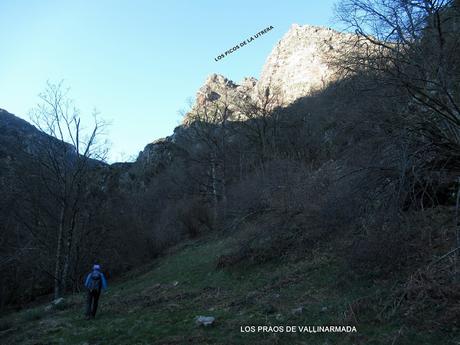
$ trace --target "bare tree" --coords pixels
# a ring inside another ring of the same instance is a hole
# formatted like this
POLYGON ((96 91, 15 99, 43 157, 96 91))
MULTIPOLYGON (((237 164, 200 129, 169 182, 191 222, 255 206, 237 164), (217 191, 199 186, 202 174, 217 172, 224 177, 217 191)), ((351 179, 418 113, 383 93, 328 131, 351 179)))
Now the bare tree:
POLYGON ((266 161, 269 156, 277 151, 276 144, 276 139, 279 128, 279 120, 275 110, 282 105, 282 98, 280 89, 271 83, 263 88, 256 89, 254 96, 238 100, 236 105, 237 113, 241 126, 244 130, 243 132, 250 142, 257 147, 259 156, 262 163, 266 161))
POLYGON ((188 158, 191 163, 197 164, 202 175, 197 182, 197 176, 190 175, 201 187, 202 192, 206 198, 210 198, 213 210, 213 217, 215 221, 224 217, 226 208, 227 198, 226 188, 227 178, 227 164, 230 135, 229 126, 233 112, 229 95, 223 94, 217 100, 213 99, 211 100, 205 99, 194 107, 188 115, 187 136, 187 141, 191 146, 183 148, 188 152, 188 158))
POLYGON ((457 169, 454 157, 460 157, 460 91, 458 87, 460 79, 458 63, 460 37, 459 32, 460 13, 458 1, 444 0, 376 0, 344 0, 339 3, 336 11, 339 20, 358 34, 350 40, 349 45, 339 57, 337 62, 345 72, 373 72, 380 78, 380 82, 389 83, 396 86, 396 90, 405 90, 411 98, 406 116, 411 116, 414 129, 426 139, 443 154, 437 161, 447 161, 457 169))
POLYGON ((87 191, 87 186, 92 168, 97 166, 106 157, 107 151, 105 143, 99 141, 105 127, 104 122, 99 119, 97 112, 93 113, 94 122, 91 128, 83 127, 79 111, 69 97, 69 89, 65 88, 63 82, 56 84, 48 82, 46 89, 39 96, 41 101, 31 112, 32 122, 48 137, 40 142, 41 153, 36 155, 40 172, 41 182, 57 207, 54 212, 58 214, 55 250, 54 269, 54 294, 55 298, 59 297, 65 290, 72 263, 72 256, 76 239, 75 232, 79 230, 80 224, 79 218, 81 214, 87 191))

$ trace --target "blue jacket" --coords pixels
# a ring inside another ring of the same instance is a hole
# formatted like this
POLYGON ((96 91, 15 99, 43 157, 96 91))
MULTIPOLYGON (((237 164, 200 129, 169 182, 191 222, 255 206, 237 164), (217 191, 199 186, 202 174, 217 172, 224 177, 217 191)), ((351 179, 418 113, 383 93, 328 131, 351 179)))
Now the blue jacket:
MULTIPOLYGON (((102 289, 106 290, 107 288, 107 282, 105 277, 103 273, 99 271, 98 271, 101 275, 102 289)), ((91 275, 94 271, 91 272, 87 274, 85 281, 85 287, 89 288, 90 279, 91 275)))

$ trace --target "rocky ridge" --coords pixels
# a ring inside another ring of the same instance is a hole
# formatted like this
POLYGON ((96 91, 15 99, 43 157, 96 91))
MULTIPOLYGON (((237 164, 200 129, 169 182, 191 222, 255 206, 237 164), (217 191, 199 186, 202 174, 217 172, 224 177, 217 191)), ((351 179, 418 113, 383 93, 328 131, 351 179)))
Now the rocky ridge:
POLYGON ((222 120, 222 108, 226 109, 230 120, 245 120, 245 115, 239 111, 249 104, 257 105, 269 91, 271 95, 276 94, 276 98, 271 107, 287 106, 299 98, 320 90, 338 78, 336 68, 331 64, 330 59, 343 52, 345 43, 353 36, 349 34, 341 33, 329 28, 307 25, 293 24, 288 31, 275 46, 267 58, 258 81, 255 77, 246 77, 239 84, 219 74, 211 74, 197 93, 195 101, 190 111, 185 115, 182 126, 177 127, 173 135, 156 141, 147 145, 138 157, 136 165, 155 171, 159 170, 167 162, 171 160, 171 148, 187 126, 197 119, 210 122, 222 120), (212 119, 217 113, 220 118, 212 119))
POLYGON ((197 92, 196 101, 191 110, 184 118, 184 124, 190 123, 198 117, 202 117, 203 108, 224 102, 229 105, 229 109, 233 114, 232 119, 238 119, 238 110, 234 108, 246 101, 256 102, 269 90, 277 95, 277 106, 284 106, 289 105, 297 99, 322 89, 337 78, 337 71, 330 62, 331 58, 342 52, 344 43, 350 39, 351 35, 338 32, 332 29, 317 26, 293 24, 289 30, 275 46, 268 57, 258 80, 252 77, 245 78, 238 84, 221 75, 213 74, 208 77, 203 85, 197 92))

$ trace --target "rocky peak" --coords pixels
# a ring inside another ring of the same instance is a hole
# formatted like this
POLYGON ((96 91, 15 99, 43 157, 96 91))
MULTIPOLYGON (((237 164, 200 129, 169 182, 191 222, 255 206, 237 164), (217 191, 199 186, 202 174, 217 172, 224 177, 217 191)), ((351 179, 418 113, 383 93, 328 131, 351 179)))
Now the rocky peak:
POLYGON ((211 74, 206 80, 204 84, 197 93, 196 101, 191 110, 184 119, 184 124, 191 122, 195 119, 204 108, 218 104, 225 104, 231 113, 236 113, 237 111, 235 105, 251 97, 255 90, 257 84, 257 80, 251 77, 247 77, 242 80, 240 84, 237 84, 231 80, 221 75, 215 74, 211 74))
POLYGON ((251 77, 244 78, 239 85, 221 75, 213 74, 207 78, 203 86, 198 90, 196 102, 191 111, 185 116, 184 123, 186 124, 196 117, 197 111, 201 107, 217 103, 224 100, 229 104, 237 104, 248 99, 255 101, 269 89, 271 94, 278 93, 279 105, 284 106, 289 104, 299 98, 321 89, 336 78, 336 70, 328 61, 333 55, 341 53, 343 44, 351 35, 338 32, 332 29, 317 26, 293 24, 289 30, 275 46, 266 61, 259 80, 251 77))
POLYGON ((234 82, 221 75, 215 74, 211 74, 206 80, 203 86, 199 90, 197 94, 197 102, 198 106, 202 106, 208 101, 215 101, 228 94, 234 92, 234 89, 238 87, 234 82))
POLYGON ((335 79, 335 70, 327 60, 336 54, 340 53, 342 44, 347 35, 328 28, 306 25, 293 24, 290 29, 275 46, 267 59, 262 71, 257 87, 263 90, 269 87, 278 91, 280 94, 283 104, 288 104, 300 97, 305 96, 323 88, 331 81, 335 79))

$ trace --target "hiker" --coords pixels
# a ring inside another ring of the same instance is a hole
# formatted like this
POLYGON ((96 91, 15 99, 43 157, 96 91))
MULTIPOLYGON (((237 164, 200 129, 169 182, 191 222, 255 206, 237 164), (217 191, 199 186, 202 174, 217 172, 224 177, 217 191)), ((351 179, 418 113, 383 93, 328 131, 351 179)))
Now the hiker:
POLYGON ((91 318, 95 319, 96 312, 97 310, 99 297, 102 289, 107 290, 107 283, 104 274, 100 270, 100 265, 95 264, 92 271, 87 276, 84 284, 87 289, 87 300, 85 318, 87 321, 91 318))

